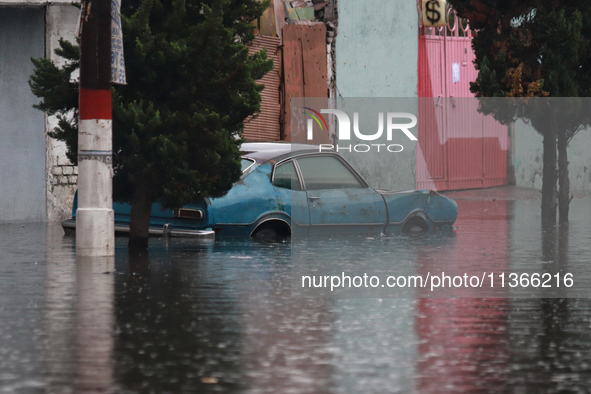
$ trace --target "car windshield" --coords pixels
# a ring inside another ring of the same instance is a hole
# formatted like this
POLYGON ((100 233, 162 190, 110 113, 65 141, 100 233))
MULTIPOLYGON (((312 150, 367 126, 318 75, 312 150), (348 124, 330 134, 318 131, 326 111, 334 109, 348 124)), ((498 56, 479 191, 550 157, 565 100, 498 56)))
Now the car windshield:
POLYGON ((254 160, 243 158, 241 160, 241 171, 244 173, 248 168, 254 164, 254 160))

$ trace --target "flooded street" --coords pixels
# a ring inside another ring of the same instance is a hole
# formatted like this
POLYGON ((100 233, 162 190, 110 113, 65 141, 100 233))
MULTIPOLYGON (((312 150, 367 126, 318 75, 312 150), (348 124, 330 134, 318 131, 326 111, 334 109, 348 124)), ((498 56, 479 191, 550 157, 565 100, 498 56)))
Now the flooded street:
POLYGON ((292 243, 257 243, 246 240, 221 239, 214 242, 151 238, 148 254, 129 254, 125 238, 118 238, 115 260, 75 262, 74 237, 64 236, 59 224, 32 223, 0 225, 0 392, 36 393, 125 392, 177 393, 181 392, 316 393, 587 393, 591 387, 591 286, 591 197, 578 197, 571 202, 571 224, 567 230, 540 231, 540 202, 534 192, 501 188, 487 191, 448 193, 458 202, 459 216, 454 229, 430 234, 297 239, 292 243), (340 275, 344 272, 352 276, 366 273, 383 281, 389 275, 484 275, 497 279, 504 273, 548 274, 553 279, 558 275, 560 287, 506 287, 498 293, 484 287, 460 286, 434 297, 430 289, 377 287, 373 288, 297 289, 303 275, 340 275), (575 285, 565 289, 563 277, 571 272, 575 285))

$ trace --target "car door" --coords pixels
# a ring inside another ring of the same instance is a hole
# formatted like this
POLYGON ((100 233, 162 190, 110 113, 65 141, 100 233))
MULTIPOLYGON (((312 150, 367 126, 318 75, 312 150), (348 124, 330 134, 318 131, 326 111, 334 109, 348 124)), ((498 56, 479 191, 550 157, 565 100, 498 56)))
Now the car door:
POLYGON ((358 231, 379 233, 384 229, 387 218, 387 212, 384 200, 381 195, 367 185, 338 155, 315 155, 300 157, 295 160, 300 173, 308 201, 310 220, 310 232, 324 231, 329 228, 333 231, 358 231))
POLYGON ((284 210, 291 215, 292 227, 292 231, 298 231, 298 226, 300 231, 307 232, 309 224, 309 211, 306 192, 303 189, 295 168, 295 164, 291 159, 277 164, 274 170, 272 178, 272 184, 276 187, 279 194, 284 205, 284 210))

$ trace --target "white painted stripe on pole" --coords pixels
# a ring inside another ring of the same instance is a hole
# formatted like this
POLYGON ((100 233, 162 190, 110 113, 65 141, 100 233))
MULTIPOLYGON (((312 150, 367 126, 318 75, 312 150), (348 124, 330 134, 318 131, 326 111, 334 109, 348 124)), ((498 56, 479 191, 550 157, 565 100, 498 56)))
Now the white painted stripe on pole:
POLYGON ((79 151, 86 150, 91 150, 112 151, 112 120, 102 119, 79 120, 79 140, 78 147, 79 151))
POLYGON ((112 209, 112 180, 113 172, 111 164, 96 160, 84 160, 78 162, 78 169, 79 173, 78 180, 78 207, 83 208, 97 208, 112 209))
POLYGON ((112 208, 112 179, 113 175, 112 156, 112 120, 99 119, 97 120, 79 120, 78 166, 78 208, 76 212, 76 250, 78 256, 114 256, 114 212, 112 208))
POLYGON ((112 209, 90 208, 78 208, 76 212, 76 251, 78 256, 113 256, 115 252, 114 221, 114 212, 112 209))

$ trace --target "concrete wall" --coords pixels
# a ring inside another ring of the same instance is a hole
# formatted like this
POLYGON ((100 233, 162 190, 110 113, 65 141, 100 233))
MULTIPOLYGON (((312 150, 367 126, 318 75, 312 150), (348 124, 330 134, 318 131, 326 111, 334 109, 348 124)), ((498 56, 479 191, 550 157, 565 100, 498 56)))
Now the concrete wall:
POLYGON ((338 94, 344 97, 417 97, 418 19, 415 1, 399 0, 339 0, 338 5, 339 20, 336 44, 337 78, 338 94))
MULTIPOLYGON (((525 187, 541 190, 542 184, 543 146, 543 139, 541 135, 535 131, 531 125, 519 120, 515 124, 515 130, 512 141, 513 145, 513 162, 515 169, 515 174, 516 186, 525 187)), ((569 162, 569 169, 570 187, 572 191, 580 191, 591 192, 591 156, 588 151, 588 147, 591 146, 591 130, 583 130, 576 135, 570 143, 568 148, 569 162)))
MULTIPOLYGON (((339 0, 338 5, 339 22, 336 43, 336 74, 338 98, 371 97, 406 97, 416 99, 417 95, 418 19, 415 1, 389 0, 339 0)), ((392 142, 404 144, 404 151, 396 154, 384 155, 344 154, 361 173, 366 177, 371 185, 395 190, 414 189, 416 184, 415 165, 416 144, 404 138, 392 142)), ((416 101, 407 100, 404 110, 392 107, 391 112, 411 112, 417 115, 419 106, 416 101)), ((416 136, 417 128, 411 130, 416 136)), ((376 131, 368 130, 366 135, 376 131)))
POLYGON ((31 221, 42 221, 46 219, 45 152, 44 113, 31 107, 39 101, 31 92, 27 82, 33 71, 33 66, 29 57, 43 57, 45 36, 44 25, 45 8, 41 7, 18 8, 14 7, 0 7, 0 169, 0 222, 31 221))
MULTIPOLYGON (((47 170, 46 184, 47 194, 47 217, 49 221, 61 220, 71 217, 73 199, 77 184, 77 167, 66 158, 66 147, 64 143, 47 136, 46 166, 47 170)), ((59 46, 59 39, 63 38, 71 42, 75 42, 75 33, 80 12, 78 8, 71 5, 59 6, 47 6, 46 23, 46 56, 59 65, 63 65, 63 60, 53 53, 59 46)), ((57 120, 54 116, 46 118, 46 132, 50 131, 57 126, 57 120)))
POLYGON ((62 5, 48 5, 43 1, 14 2, 15 6, 1 6, 8 3, 0 1, 0 36, 3 40, 0 50, 0 141, 0 165, 4 170, 0 175, 0 181, 4 186, 0 190, 0 222, 51 220, 61 220, 71 215, 71 208, 77 181, 77 168, 65 156, 66 149, 64 143, 51 138, 46 134, 57 125, 56 117, 47 117, 40 111, 31 107, 41 100, 32 94, 27 82, 34 69, 30 58, 48 57, 61 65, 60 59, 53 53, 61 36, 73 42, 80 10, 66 2, 62 5))

